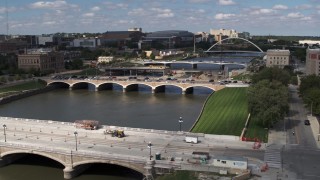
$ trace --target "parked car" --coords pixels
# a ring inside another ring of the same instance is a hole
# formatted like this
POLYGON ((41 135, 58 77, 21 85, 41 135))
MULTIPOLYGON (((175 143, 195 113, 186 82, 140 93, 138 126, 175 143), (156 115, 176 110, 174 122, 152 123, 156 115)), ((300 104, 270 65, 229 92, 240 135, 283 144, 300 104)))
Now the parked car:
POLYGON ((304 123, 306 125, 310 125, 310 121, 309 120, 305 120, 304 123))

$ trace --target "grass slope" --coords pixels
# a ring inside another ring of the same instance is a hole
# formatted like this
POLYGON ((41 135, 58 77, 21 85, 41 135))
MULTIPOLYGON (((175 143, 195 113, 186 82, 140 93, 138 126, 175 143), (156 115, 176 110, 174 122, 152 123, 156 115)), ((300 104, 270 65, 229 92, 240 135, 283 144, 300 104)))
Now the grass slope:
POLYGON ((203 112, 199 120, 196 124, 192 130, 192 132, 205 133, 209 134, 232 135, 240 136, 243 128, 245 124, 246 119, 248 115, 247 89, 247 88, 226 88, 216 92, 210 96, 206 104, 203 112))

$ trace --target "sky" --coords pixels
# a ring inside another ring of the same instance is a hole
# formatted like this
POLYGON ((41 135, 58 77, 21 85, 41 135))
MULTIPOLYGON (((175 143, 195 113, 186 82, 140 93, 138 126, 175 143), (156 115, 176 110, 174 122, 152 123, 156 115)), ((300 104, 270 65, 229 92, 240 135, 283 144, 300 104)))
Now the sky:
POLYGON ((320 36, 320 0, 49 0, 45 1, 27 0, 0 0, 0 34, 7 34, 7 11, 8 13, 8 34, 19 35, 31 34, 36 35, 60 32, 71 33, 102 33, 108 31, 125 31, 129 28, 137 27, 141 27, 144 32, 149 32, 165 30, 186 30, 192 32, 208 32, 212 29, 233 29, 239 32, 250 32, 251 35, 285 35, 308 36, 320 36))

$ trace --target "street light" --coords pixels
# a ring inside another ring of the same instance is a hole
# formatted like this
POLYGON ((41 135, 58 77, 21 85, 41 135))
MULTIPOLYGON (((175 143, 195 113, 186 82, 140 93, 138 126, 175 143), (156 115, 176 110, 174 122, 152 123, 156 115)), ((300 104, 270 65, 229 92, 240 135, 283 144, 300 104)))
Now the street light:
POLYGON ((6 130, 7 126, 5 124, 3 125, 4 131, 5 143, 6 141, 6 130))
POLYGON ((74 132, 75 138, 76 152, 77 150, 77 135, 78 135, 77 131, 74 132))
POLYGON ((183 121, 181 116, 180 118, 179 116, 179 122, 180 130, 181 132, 181 126, 183 121))
POLYGON ((312 115, 312 111, 313 101, 311 99, 311 117, 312 115))
POLYGON ((151 154, 151 150, 152 144, 149 140, 148 147, 150 150, 150 154, 149 152, 150 161, 152 157, 151 154))

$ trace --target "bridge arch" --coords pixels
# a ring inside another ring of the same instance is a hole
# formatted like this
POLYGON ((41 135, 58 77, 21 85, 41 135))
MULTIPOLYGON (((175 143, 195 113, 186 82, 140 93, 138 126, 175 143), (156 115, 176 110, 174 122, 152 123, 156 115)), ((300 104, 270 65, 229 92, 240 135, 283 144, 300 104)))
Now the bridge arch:
POLYGON ((256 47, 260 52, 264 52, 262 49, 252 42, 246 39, 237 37, 230 37, 228 38, 222 39, 222 40, 216 43, 209 48, 206 52, 208 52, 214 47, 218 44, 219 44, 224 41, 231 39, 238 39, 243 40, 247 42, 248 42, 256 47))
POLYGON ((131 164, 127 162, 125 162, 114 160, 101 160, 95 159, 93 160, 88 160, 77 162, 76 161, 73 165, 73 168, 76 168, 82 165, 95 164, 107 164, 116 165, 130 169, 131 169, 143 175, 145 174, 145 170, 144 165, 137 165, 131 164))
POLYGON ((154 91, 155 93, 160 92, 165 92, 166 85, 167 86, 175 87, 182 90, 181 91, 183 94, 184 92, 184 88, 180 86, 172 84, 160 84, 162 85, 158 85, 154 87, 154 91))
POLYGON ((54 86, 58 86, 62 88, 69 88, 71 85, 69 83, 60 81, 52 81, 54 82, 50 82, 46 85, 48 86, 53 85, 54 86))
POLYGON ((59 163, 65 167, 67 167, 67 164, 62 160, 56 157, 50 155, 46 153, 36 151, 24 150, 15 150, 11 151, 8 151, 1 153, 0 157, 6 158, 4 157, 11 155, 25 154, 29 154, 41 156, 46 158, 50 159, 59 163))
POLYGON ((185 88, 185 92, 188 93, 189 92, 193 92, 193 88, 199 88, 197 87, 201 88, 204 88, 212 90, 213 92, 217 91, 213 88, 208 86, 202 85, 192 85, 194 86, 189 86, 185 88))
POLYGON ((125 87, 121 84, 116 82, 110 81, 106 81, 108 82, 99 83, 101 84, 96 84, 96 88, 97 90, 101 90, 101 88, 106 87, 106 89, 112 89, 114 84, 121 87, 123 90, 124 88, 125 87))
POLYGON ((149 87, 151 90, 152 92, 153 88, 152 85, 146 84, 147 83, 137 82, 133 82, 135 83, 126 84, 128 85, 124 86, 124 89, 127 91, 133 91, 133 90, 137 91, 139 89, 139 85, 143 85, 149 87))
POLYGON ((86 81, 81 81, 74 83, 70 85, 70 88, 74 89, 75 88, 80 88, 78 89, 84 88, 88 88, 91 84, 92 88, 93 86, 95 90, 96 89, 96 85, 93 83, 86 81))

